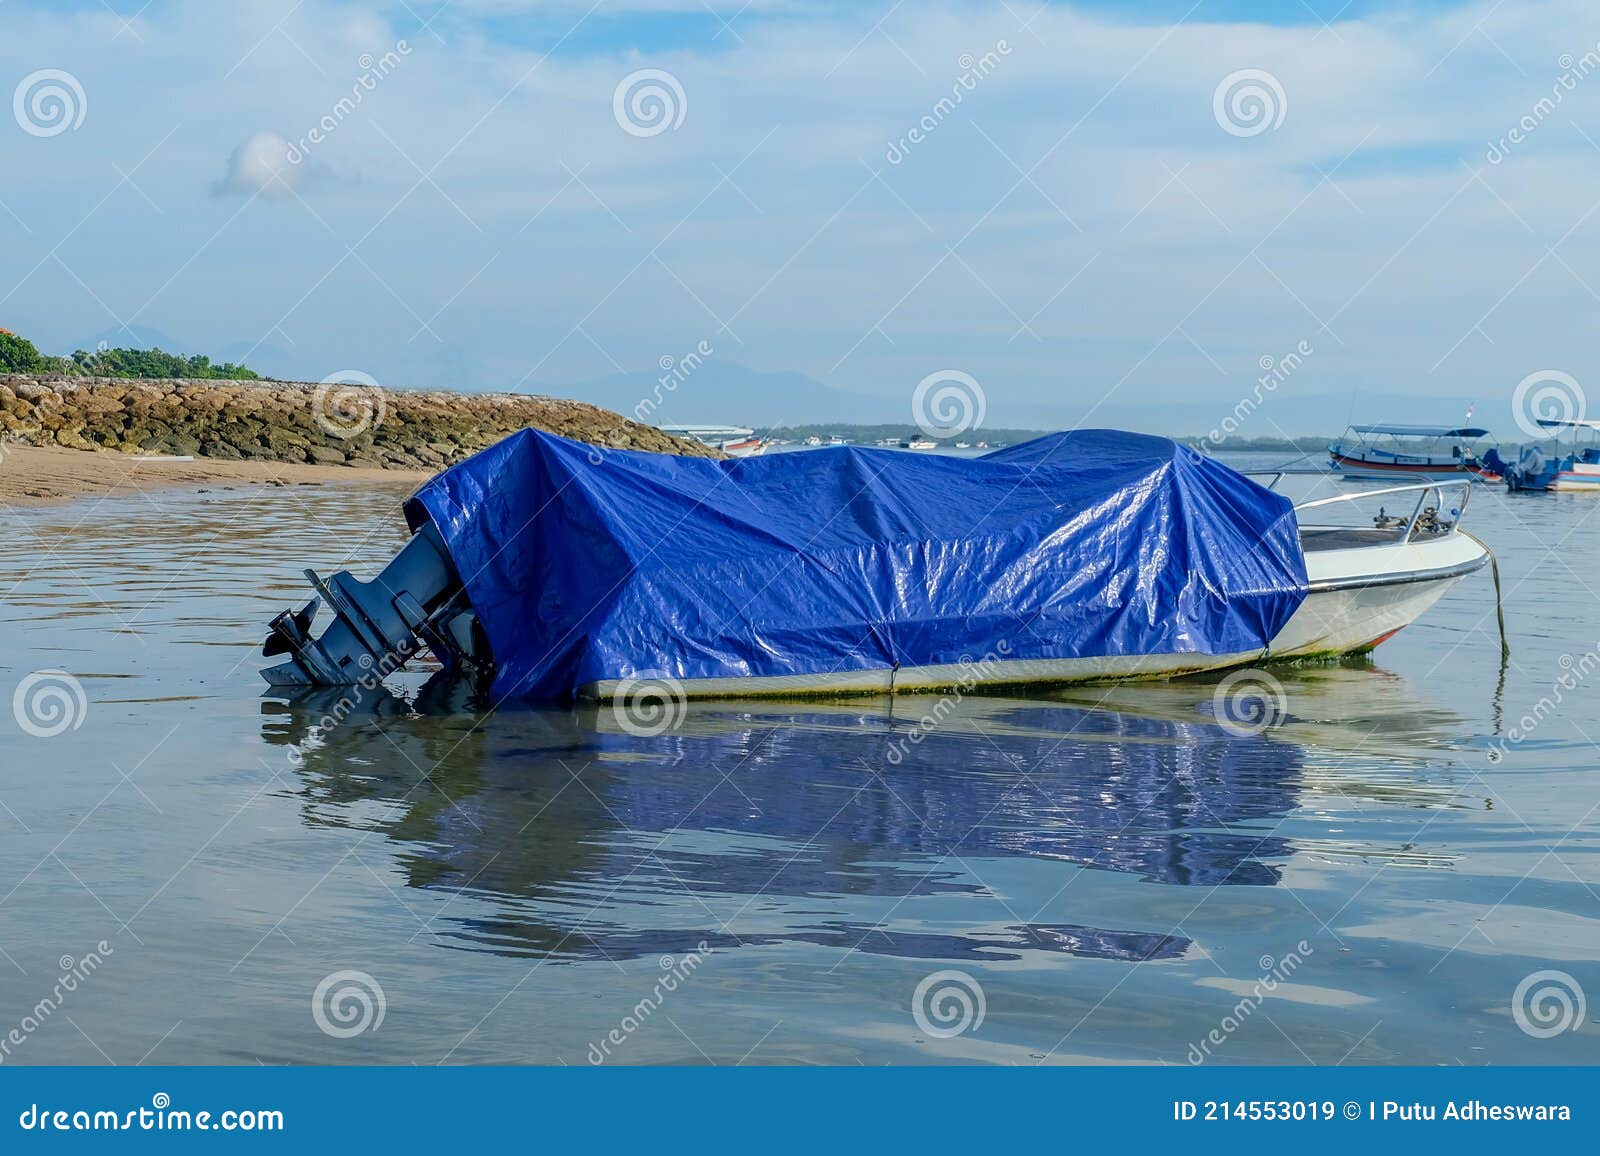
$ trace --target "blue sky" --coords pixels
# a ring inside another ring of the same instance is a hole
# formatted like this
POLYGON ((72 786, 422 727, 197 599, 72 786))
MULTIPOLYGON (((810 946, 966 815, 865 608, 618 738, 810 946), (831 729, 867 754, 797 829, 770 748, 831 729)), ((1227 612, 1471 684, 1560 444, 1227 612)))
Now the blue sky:
POLYGON ((1600 41, 1600 13, 1587 3, 1166 2, 857 4, 700 0, 464 0, 378 5, 317 0, 7 2, 0 79, 23 102, 0 125, 0 322, 54 352, 131 335, 312 380, 354 368, 389 384, 550 391, 619 404, 701 343, 713 350, 658 414, 659 421, 904 420, 914 386, 931 373, 957 369, 981 384, 991 425, 1121 424, 1165 432, 1203 432, 1260 390, 1261 365, 1310 347, 1241 433, 1311 432, 1346 418, 1455 419, 1471 400, 1492 427, 1519 379, 1547 368, 1593 379, 1600 301, 1600 81, 1582 60, 1600 41), (655 134, 617 113, 618 84, 641 69, 670 76, 671 126, 655 134), (63 132, 16 90, 43 69, 68 73, 83 95, 63 132), (1270 103, 1266 124, 1231 122, 1223 79, 1243 71, 1270 103))

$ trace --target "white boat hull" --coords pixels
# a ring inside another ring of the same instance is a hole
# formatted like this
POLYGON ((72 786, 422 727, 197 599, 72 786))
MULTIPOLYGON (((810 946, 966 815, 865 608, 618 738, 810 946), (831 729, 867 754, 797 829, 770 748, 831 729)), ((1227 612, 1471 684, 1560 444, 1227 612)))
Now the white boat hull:
POLYGON ((1500 481, 1499 475, 1475 469, 1465 469, 1453 465, 1395 467, 1366 463, 1358 464, 1350 460, 1335 461, 1331 469, 1345 479, 1354 480, 1412 481, 1420 482, 1461 478, 1474 481, 1492 483, 1500 481))
POLYGON ((1600 492, 1600 465, 1586 462, 1574 462, 1557 472, 1547 489, 1562 492, 1600 492))
MULTIPOLYGON (((813 695, 868 695, 935 691, 954 688, 1054 685, 1132 679, 1163 679, 1271 661, 1329 657, 1369 651, 1431 608, 1452 585, 1487 562, 1487 551, 1465 535, 1454 533, 1428 540, 1402 544, 1308 551, 1309 594, 1267 648, 1221 655, 1199 653, 1036 660, 1006 660, 993 655, 975 656, 967 663, 852 671, 815 675, 675 680, 674 690, 689 698, 813 695)), ((605 680, 582 687, 579 697, 606 701, 635 681, 605 680)))

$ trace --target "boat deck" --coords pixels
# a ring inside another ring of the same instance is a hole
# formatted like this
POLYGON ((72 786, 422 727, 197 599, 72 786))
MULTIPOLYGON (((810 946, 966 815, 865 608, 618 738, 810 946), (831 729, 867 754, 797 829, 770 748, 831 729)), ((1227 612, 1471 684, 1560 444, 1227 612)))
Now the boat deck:
MULTIPOLYGON (((1319 551, 1349 549, 1400 544, 1405 536, 1407 527, 1403 526, 1381 529, 1373 527, 1301 527, 1300 538, 1303 551, 1307 553, 1319 551)), ((1449 533, 1446 528, 1432 529, 1420 525, 1411 541, 1423 541, 1449 533)))

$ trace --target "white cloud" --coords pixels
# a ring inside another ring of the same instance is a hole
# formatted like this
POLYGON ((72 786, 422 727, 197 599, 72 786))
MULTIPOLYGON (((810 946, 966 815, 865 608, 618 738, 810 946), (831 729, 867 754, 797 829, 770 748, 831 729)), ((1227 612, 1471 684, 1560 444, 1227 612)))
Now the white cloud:
POLYGON ((304 178, 304 169, 294 161, 290 143, 281 135, 271 131, 256 132, 234 149, 228 158, 225 176, 216 188, 219 194, 261 195, 272 200, 291 197, 304 178))

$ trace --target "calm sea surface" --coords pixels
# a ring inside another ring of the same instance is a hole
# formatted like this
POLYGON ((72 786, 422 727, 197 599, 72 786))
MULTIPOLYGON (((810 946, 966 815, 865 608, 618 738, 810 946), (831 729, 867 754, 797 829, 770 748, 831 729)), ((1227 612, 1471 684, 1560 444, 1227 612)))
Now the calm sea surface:
MULTIPOLYGON (((0 1034, 4 1063, 725 1062, 1583 1063, 1600 1061, 1600 594, 1600 500, 1575 494, 1516 498, 1479 486, 1467 521, 1500 555, 1512 657, 1501 671, 1489 572, 1471 577, 1367 662, 1279 670, 1287 712, 1260 733, 1218 717, 1215 679, 1083 690, 1028 699, 967 696, 932 730, 918 724, 930 700, 695 705, 675 730, 633 735, 607 710, 505 709, 489 714, 409 673, 349 714, 264 692, 257 650, 269 615, 308 597, 300 569, 374 571, 404 539, 397 489, 220 488, 4 514, 0 564, 0 1034), (1588 989, 1576 1031, 1558 1028, 1588 989)), ((1357 488, 1295 478, 1291 493, 1357 488)))

